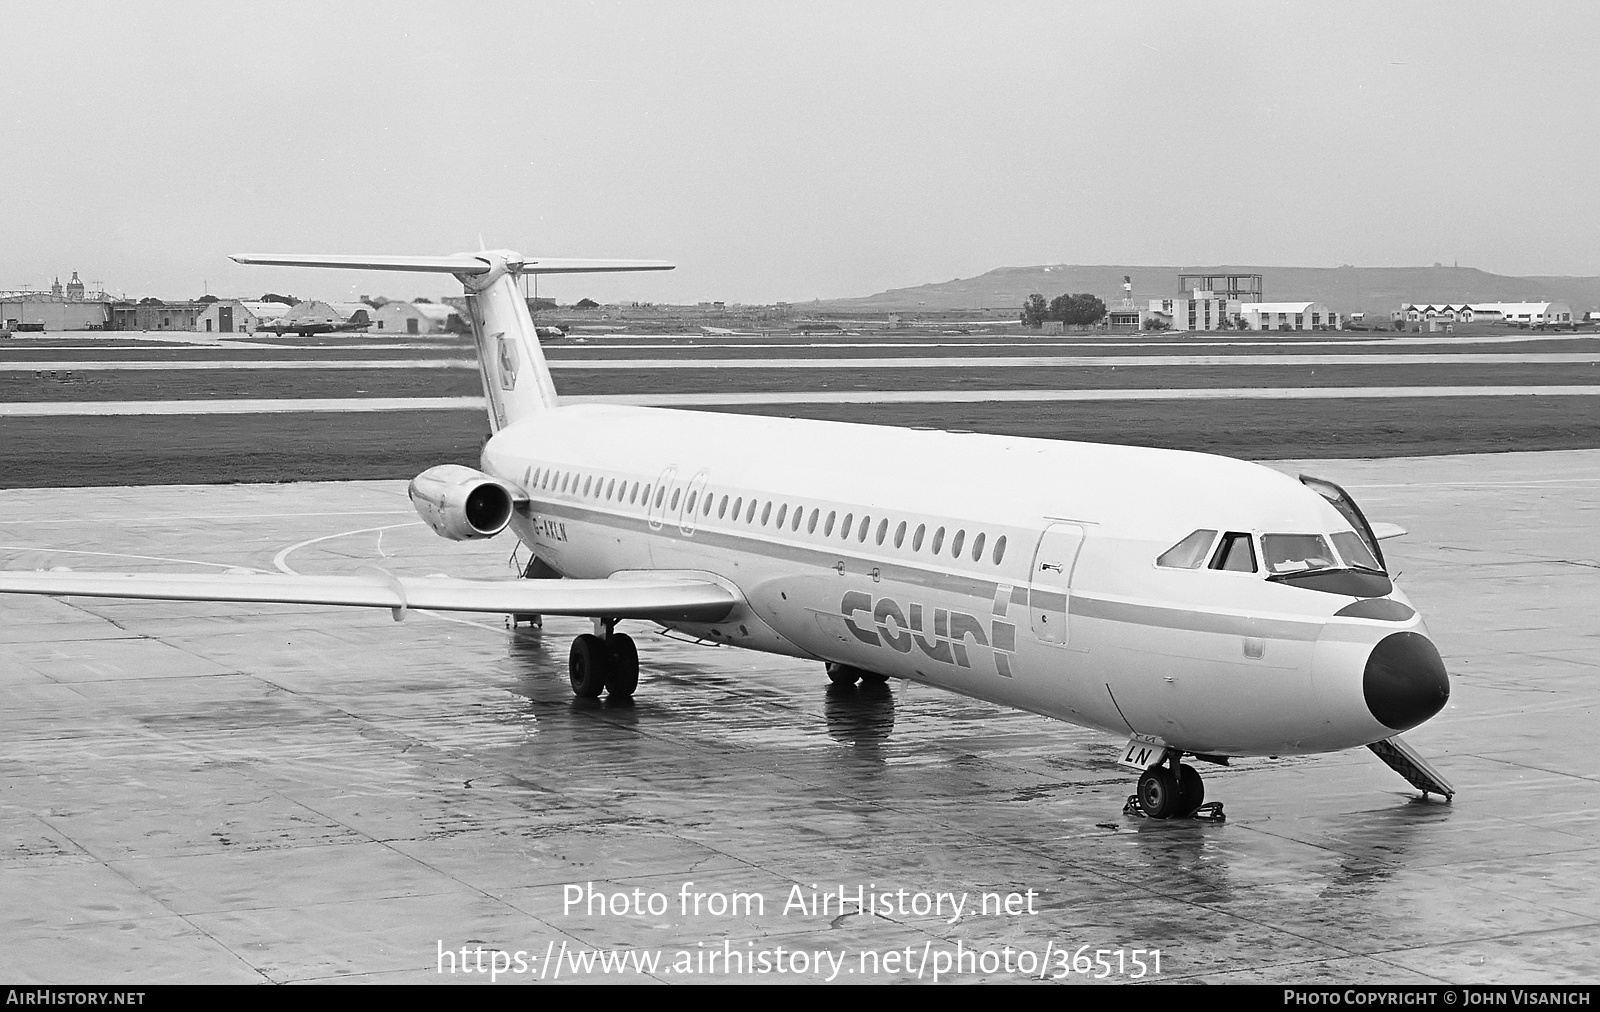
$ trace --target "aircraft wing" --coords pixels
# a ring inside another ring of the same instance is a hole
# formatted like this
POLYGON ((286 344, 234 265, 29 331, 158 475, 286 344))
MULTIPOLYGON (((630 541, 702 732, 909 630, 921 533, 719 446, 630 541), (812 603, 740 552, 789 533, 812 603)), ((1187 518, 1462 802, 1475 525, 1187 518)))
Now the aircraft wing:
POLYGON ((1395 524, 1379 522, 1371 525, 1373 533, 1380 541, 1404 536, 1408 533, 1406 529, 1395 524))
POLYGON ((399 577, 388 574, 352 575, 302 575, 265 573, 143 574, 58 570, 54 571, 0 571, 0 593, 180 601, 213 601, 391 608, 397 618, 409 608, 449 611, 546 614, 674 621, 719 621, 738 603, 734 593, 713 581, 689 574, 632 574, 604 579, 465 579, 440 576, 399 577))

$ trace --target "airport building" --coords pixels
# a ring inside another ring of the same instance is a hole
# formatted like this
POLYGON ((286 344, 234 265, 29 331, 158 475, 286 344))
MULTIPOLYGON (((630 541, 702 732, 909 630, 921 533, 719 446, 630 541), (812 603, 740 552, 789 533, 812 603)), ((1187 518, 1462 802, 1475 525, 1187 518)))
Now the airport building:
POLYGON ((416 303, 400 301, 390 301, 373 311, 371 315, 373 332, 396 333, 411 335, 437 334, 447 332, 452 318, 459 318, 459 312, 447 305, 432 303, 416 303))
POLYGON ((1177 331, 1211 331, 1223 329, 1230 315, 1228 300, 1208 290, 1197 289, 1186 291, 1183 297, 1167 299, 1149 299, 1147 318, 1152 317, 1163 320, 1170 329, 1177 331))
POLYGON ((199 317, 210 304, 198 302, 164 302, 152 298, 137 302, 116 302, 111 304, 111 329, 121 331, 157 331, 161 330, 194 331, 199 317))
POLYGON ((1525 327, 1570 326, 1574 319, 1570 305, 1558 302, 1477 302, 1452 304, 1405 304, 1400 311, 1404 321, 1415 323, 1442 319, 1454 322, 1503 323, 1525 327))
POLYGON ((221 300, 213 303, 199 315, 195 330, 206 333, 255 333, 261 326, 279 321, 290 311, 290 307, 282 303, 234 300, 221 300))
POLYGON ((45 331, 104 330, 111 323, 111 301, 102 291, 88 292, 74 271, 65 285, 56 277, 49 292, 19 291, 0 292, 0 327, 6 330, 45 331))
POLYGON ((1342 320, 1324 304, 1313 302, 1253 302, 1240 304, 1238 316, 1240 326, 1244 329, 1282 331, 1321 331, 1342 329, 1342 320))

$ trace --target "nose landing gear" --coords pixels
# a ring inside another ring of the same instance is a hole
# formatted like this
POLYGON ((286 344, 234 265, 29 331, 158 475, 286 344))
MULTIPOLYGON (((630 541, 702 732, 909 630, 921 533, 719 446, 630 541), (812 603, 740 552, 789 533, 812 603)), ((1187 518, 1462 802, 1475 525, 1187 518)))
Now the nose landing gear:
POLYGON ((1226 820, 1220 802, 1204 803, 1205 792, 1202 778, 1192 766, 1181 763, 1182 752, 1171 748, 1163 760, 1145 769, 1137 782, 1137 793, 1129 796, 1123 810, 1126 815, 1162 819, 1191 817, 1203 821, 1222 822, 1226 820))

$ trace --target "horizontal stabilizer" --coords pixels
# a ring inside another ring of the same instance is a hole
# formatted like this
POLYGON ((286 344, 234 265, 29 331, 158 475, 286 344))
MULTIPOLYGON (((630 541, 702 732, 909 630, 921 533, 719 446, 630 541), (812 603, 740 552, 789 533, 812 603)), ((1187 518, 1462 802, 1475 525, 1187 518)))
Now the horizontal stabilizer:
POLYGON ((708 580, 679 576, 653 578, 636 576, 581 580, 465 579, 438 576, 398 577, 387 575, 284 575, 267 573, 141 574, 57 570, 0 572, 0 592, 152 600, 242 602, 391 608, 398 612, 409 608, 465 612, 528 613, 673 621, 718 621, 729 613, 737 600, 732 592, 708 580))
POLYGON ((444 273, 459 275, 478 275, 488 273, 497 261, 503 261, 510 272, 525 274, 564 274, 672 270, 674 265, 663 261, 553 258, 524 257, 511 251, 496 250, 479 254, 459 253, 442 256, 398 256, 319 254, 236 254, 229 258, 240 264, 444 273))
POLYGON ((462 274, 485 274, 492 268, 489 262, 469 254, 456 254, 445 256, 384 256, 289 254, 236 254, 229 257, 239 264, 381 270, 462 274))
POLYGON ((1406 529, 1392 523, 1375 523, 1371 525, 1374 535, 1380 540, 1384 540, 1401 537, 1408 533, 1406 529))
POLYGON ((524 261, 519 273, 556 274, 673 270, 675 265, 662 261, 640 260, 610 260, 555 258, 529 258, 524 261))

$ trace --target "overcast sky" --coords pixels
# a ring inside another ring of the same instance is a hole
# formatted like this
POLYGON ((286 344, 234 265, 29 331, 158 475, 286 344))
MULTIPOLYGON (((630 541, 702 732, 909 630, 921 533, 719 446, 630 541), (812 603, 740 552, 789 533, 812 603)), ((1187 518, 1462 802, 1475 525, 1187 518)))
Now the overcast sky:
POLYGON ((485 244, 544 256, 667 258, 679 266, 669 275, 543 279, 540 292, 562 299, 763 302, 843 297, 1037 263, 1360 265, 1464 264, 1506 274, 1600 274, 1600 4, 1572 3, 905 3, 180 3, 6 4, 0 135, 0 289, 44 286, 74 270, 116 292, 173 299, 286 291, 304 297, 440 295, 455 290, 449 279, 236 267, 228 252, 449 252, 485 244))

